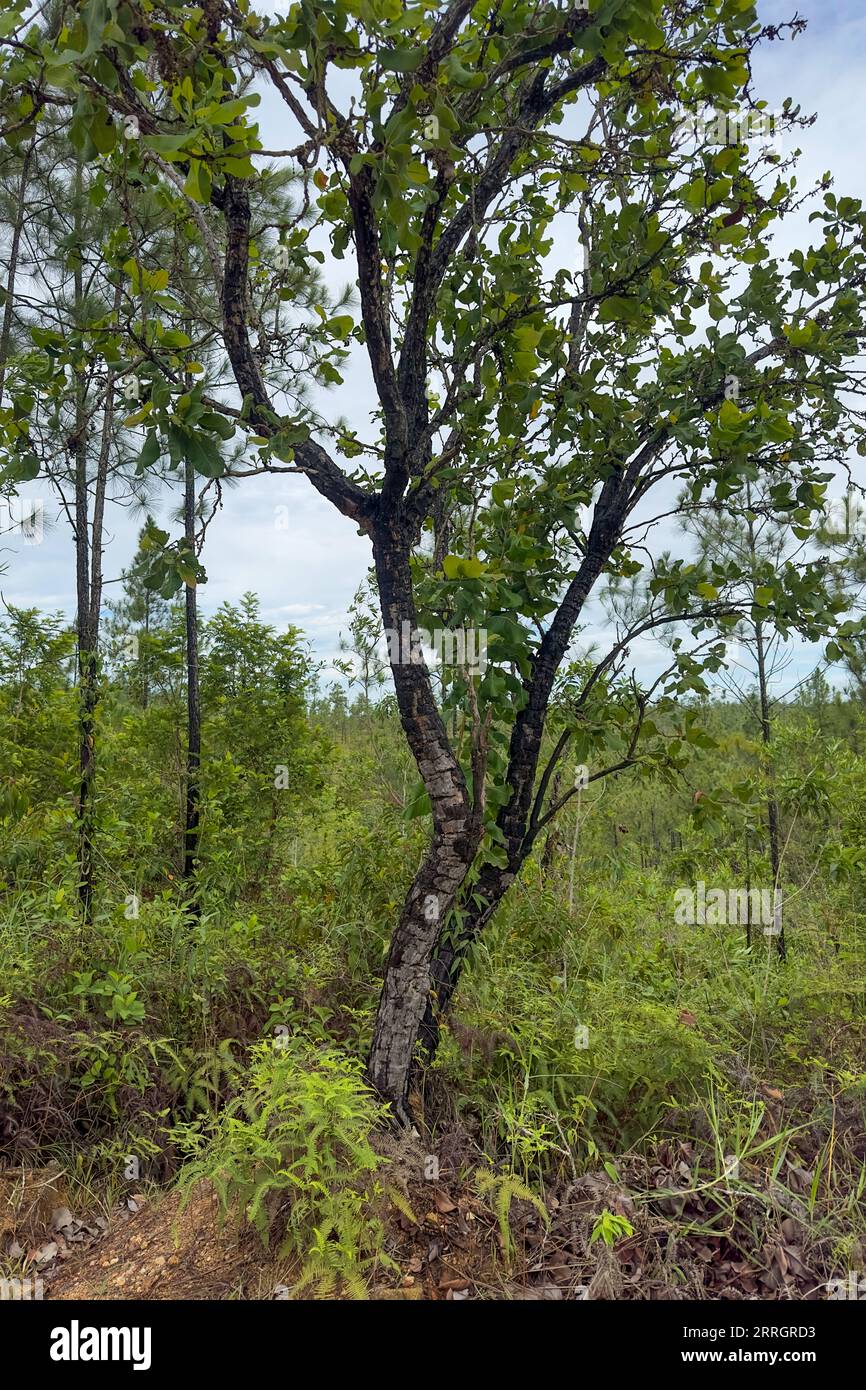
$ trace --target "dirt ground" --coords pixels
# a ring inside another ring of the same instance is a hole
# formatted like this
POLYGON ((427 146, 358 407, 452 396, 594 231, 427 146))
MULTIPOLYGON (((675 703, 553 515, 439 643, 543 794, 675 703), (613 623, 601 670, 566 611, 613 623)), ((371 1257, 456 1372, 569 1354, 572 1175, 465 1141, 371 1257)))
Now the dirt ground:
MULTIPOLYGON (((808 1299, 826 1297, 827 1268, 804 1218, 774 1205, 771 1194, 759 1192, 755 1174, 750 1191, 720 1205, 695 1190, 689 1145, 660 1144, 655 1163, 640 1156, 623 1161, 617 1183, 604 1170, 561 1185, 546 1194, 548 1223, 532 1204, 516 1198, 511 1204, 509 1253, 490 1204, 456 1171, 425 1181, 420 1146, 389 1155, 393 1180, 403 1197, 387 1209, 388 1252, 398 1268, 379 1274, 367 1291, 372 1299, 706 1299, 808 1299), (634 1232, 609 1248, 592 1234, 603 1210, 623 1217, 634 1232)), ((0 1170, 0 1249, 5 1274, 37 1275, 45 1298, 59 1300, 288 1299, 297 1271, 275 1257, 248 1226, 219 1222, 216 1194, 201 1185, 181 1211, 176 1191, 134 1194, 104 1216, 71 1211, 62 1173, 57 1168, 0 1170)), ((788 1182, 806 1184, 810 1175, 793 1173, 788 1182)))

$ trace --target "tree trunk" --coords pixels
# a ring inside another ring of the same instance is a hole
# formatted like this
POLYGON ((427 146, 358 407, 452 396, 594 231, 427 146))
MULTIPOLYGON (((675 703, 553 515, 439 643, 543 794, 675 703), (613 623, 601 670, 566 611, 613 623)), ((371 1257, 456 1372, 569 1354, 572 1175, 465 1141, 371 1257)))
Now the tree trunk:
MULTIPOLYGON (((106 383, 99 451, 93 483, 93 514, 89 509, 91 484, 88 469, 86 380, 81 370, 75 376, 75 423, 72 439, 75 479, 75 522, 77 627, 79 783, 78 813, 78 871, 80 904, 85 924, 92 920, 95 838, 96 710, 99 698, 99 636, 103 579, 102 560, 104 515, 114 414, 114 377, 110 373, 106 383)), ((78 241, 82 236, 81 201, 83 194, 83 173, 80 161, 76 165, 74 222, 78 241)), ((80 265, 73 274, 76 321, 83 304, 83 283, 80 265)), ((119 310, 122 286, 118 281, 114 304, 115 316, 119 310)))
MULTIPOLYGON (((87 447, 86 383, 83 368, 77 368, 75 375, 75 420, 72 442, 74 469, 77 622, 79 789, 77 813, 78 829, 77 849, 79 896, 84 923, 92 920, 94 831, 93 788, 95 765, 94 717, 97 700, 97 634, 94 630, 90 575, 90 552, 87 447)), ((79 158, 76 165, 74 189, 74 224, 76 245, 80 244, 82 233, 81 201, 83 190, 82 164, 79 158)), ((77 324, 83 307, 83 277, 80 260, 75 268, 73 287, 75 320, 77 324)))
MULTIPOLYGON (((554 853, 557 846, 557 832, 552 826, 546 837, 541 863, 541 872, 546 878, 552 866, 554 853)), ((553 780, 551 794, 551 799, 555 802, 558 798, 561 786, 561 771, 558 770, 553 780)))
POLYGON ((746 935, 747 950, 752 950, 752 924, 751 901, 751 871, 748 825, 744 832, 747 908, 746 935))
POLYGON ((79 756, 78 851, 79 893, 84 921, 91 921, 94 877, 96 734, 95 718, 99 697, 99 636, 102 589, 102 536, 113 414, 113 382, 110 378, 106 390, 100 448, 95 475, 92 520, 89 516, 89 489, 87 448, 84 436, 87 427, 83 383, 76 384, 76 427, 74 439, 75 479, 75 520, 79 707, 78 716, 79 756))
POLYGON ((149 640, 150 632, 150 619, 151 603, 149 594, 146 594, 145 601, 144 631, 145 637, 145 658, 143 663, 139 655, 139 667, 141 671, 142 686, 141 687, 142 709, 147 711, 149 698, 148 664, 150 660, 149 640))
POLYGON ((759 621, 755 622, 756 647, 760 703, 762 740, 767 751, 767 782, 768 788, 766 801, 771 870, 773 885, 773 908, 774 930, 778 928, 776 941, 779 957, 783 962, 786 958, 786 947, 784 927, 776 908, 776 897, 780 890, 780 844, 779 809, 775 791, 775 782, 770 749, 772 733, 767 685, 763 624, 759 621))
MULTIPOLYGON (((187 748, 183 877, 190 891, 189 909, 191 916, 197 917, 200 911, 194 884, 199 833, 201 733, 197 604, 196 587, 187 583, 185 592, 187 689, 187 748)), ((191 548, 195 548, 195 470, 188 459, 185 466, 185 487, 184 510, 185 539, 191 548)))
MULTIPOLYGON (((411 1123, 407 1095, 415 1045, 430 993, 432 956, 444 923, 475 856, 481 835, 480 819, 472 808, 463 772, 451 749, 423 657, 392 643, 391 664, 401 722, 432 806, 433 838, 411 886, 390 944, 367 1069, 368 1081, 402 1123, 411 1123)), ((417 630, 407 539, 396 521, 379 528, 374 537, 374 555, 385 630, 398 635, 417 630)))
POLYGON ((0 332, 0 405, 2 401, 14 310, 14 298, 21 239, 25 215, 27 185, 34 147, 31 143, 23 159, 16 205, 15 221, 13 225, 6 284, 6 297, 2 325, 0 332))
POLYGON ((622 525, 626 505, 609 479, 598 501, 586 555, 541 645, 529 680, 525 684, 528 700, 516 719, 511 738, 506 782, 512 793, 497 815, 497 824, 507 847, 507 866, 484 864, 464 906, 460 935, 441 932, 432 964, 432 986, 419 1031, 419 1044, 430 1059, 438 1048, 442 1019, 447 1015, 471 946, 492 918, 506 892, 519 873, 539 832, 539 819, 549 777, 555 774, 549 764, 533 799, 546 716, 556 674, 585 603, 614 546, 622 525))
POLYGON ((515 875, 497 866, 485 864, 473 889, 472 895, 461 907, 462 924, 459 934, 440 935, 432 965, 432 986, 419 1031, 419 1043, 429 1060, 435 1056, 440 1040, 442 1023, 450 1011, 464 966, 476 940, 492 918, 515 875))
MULTIPOLYGON (((774 771, 771 751, 772 731, 769 700, 763 623, 757 619, 754 624, 759 691, 761 735, 767 756, 767 792, 766 803, 773 895, 773 929, 778 931, 776 938, 778 954, 783 962, 786 958, 786 947, 784 927, 776 907, 777 896, 780 892, 780 852, 779 809, 775 791, 774 771)), ((748 483, 746 494, 749 517, 747 529, 748 543, 754 569, 757 553, 754 525, 751 509, 751 488, 748 483)))

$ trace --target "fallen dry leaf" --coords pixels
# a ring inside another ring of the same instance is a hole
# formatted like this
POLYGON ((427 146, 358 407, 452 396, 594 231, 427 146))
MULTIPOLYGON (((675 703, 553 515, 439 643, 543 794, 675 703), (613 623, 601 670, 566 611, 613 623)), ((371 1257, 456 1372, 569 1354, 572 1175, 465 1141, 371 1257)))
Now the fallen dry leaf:
POLYGON ((457 1205, 445 1194, 437 1192, 433 1195, 437 1211, 441 1214, 446 1214, 457 1210, 457 1205))

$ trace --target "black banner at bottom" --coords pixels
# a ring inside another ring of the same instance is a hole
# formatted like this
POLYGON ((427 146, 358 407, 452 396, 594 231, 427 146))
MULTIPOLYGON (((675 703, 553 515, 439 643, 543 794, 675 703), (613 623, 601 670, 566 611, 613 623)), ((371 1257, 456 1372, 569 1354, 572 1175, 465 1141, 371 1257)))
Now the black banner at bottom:
MULTIPOLYGON (((405 1332, 409 1359, 418 1357, 418 1335, 449 1335, 454 1328, 484 1335, 484 1360, 496 1363, 499 1353, 512 1360, 516 1344, 543 1354, 544 1348, 560 1348, 563 1334, 608 1365, 661 1371, 759 1366, 773 1375, 804 1366, 825 1373, 861 1361, 865 1316, 857 1300, 814 1302, 577 1302, 552 1304, 481 1301, 458 1314, 417 1303, 404 1304, 405 1312, 380 1302, 120 1302, 8 1301, 0 1303, 0 1341, 6 1353, 18 1350, 29 1373, 50 1384, 130 1374, 139 1378, 177 1372, 254 1375, 272 1360, 276 1347, 294 1345, 322 1362, 322 1378, 331 1382, 341 1350, 355 1375, 362 1355, 375 1366, 377 1337, 384 1338, 392 1355, 395 1337, 405 1332), (521 1324, 533 1342, 521 1338, 521 1324), (339 1327, 341 1341, 332 1339, 339 1327)), ((308 1365, 304 1377, 316 1377, 308 1365)))

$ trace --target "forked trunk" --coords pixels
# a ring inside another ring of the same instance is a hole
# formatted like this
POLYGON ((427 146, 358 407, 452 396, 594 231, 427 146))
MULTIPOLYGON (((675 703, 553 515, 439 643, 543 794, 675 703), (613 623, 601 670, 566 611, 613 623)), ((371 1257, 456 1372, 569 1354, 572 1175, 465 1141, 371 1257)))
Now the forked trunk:
POLYGON ((449 931, 441 932, 431 966, 432 981, 417 1041, 430 1060, 439 1046, 442 1021, 447 1016, 471 947, 492 918, 506 892, 519 873, 539 833, 542 805, 552 768, 547 769, 536 792, 536 780, 547 711, 556 673, 567 649, 578 616, 611 551, 622 522, 623 504, 607 503, 605 491, 599 501, 587 553, 540 648, 530 681, 526 683, 527 702, 518 715, 511 736, 506 781, 512 793, 497 815, 497 826, 507 851, 507 865, 484 864, 462 910, 462 926, 456 937, 449 931))
POLYGON ((418 1041, 427 1059, 432 1060, 439 1046, 442 1024, 449 1014, 462 972, 474 943, 492 918, 514 877, 511 871, 492 865, 485 865, 466 904, 461 907, 462 926, 459 934, 441 933, 432 964, 432 982, 419 1032, 418 1041))
POLYGON ((407 1104, 408 1085, 416 1042, 431 988, 431 960, 442 926, 475 857, 481 834, 479 819, 474 813, 463 773, 451 747, 432 690, 429 673, 419 651, 401 639, 417 629, 406 538, 395 523, 375 535, 374 552, 384 624, 389 637, 391 664, 402 725, 430 800, 434 831, 432 841, 412 884, 391 941, 367 1068, 368 1081, 404 1124, 412 1121, 407 1104))

